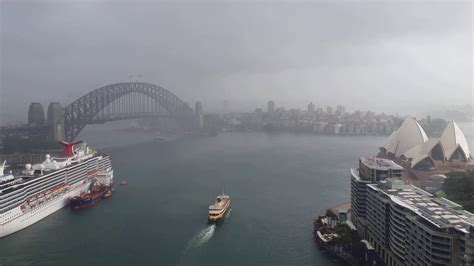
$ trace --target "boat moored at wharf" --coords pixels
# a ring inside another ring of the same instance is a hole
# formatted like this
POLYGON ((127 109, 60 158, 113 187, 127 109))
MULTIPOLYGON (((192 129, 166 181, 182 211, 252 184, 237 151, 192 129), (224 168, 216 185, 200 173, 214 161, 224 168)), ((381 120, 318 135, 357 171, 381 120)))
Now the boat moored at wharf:
POLYGON ((83 193, 88 190, 92 182, 98 173, 113 174, 111 163, 109 155, 100 153, 89 147, 84 143, 79 141, 72 143, 60 142, 64 147, 63 154, 59 157, 52 157, 46 154, 44 162, 34 165, 26 164, 25 169, 20 174, 4 173, 4 164, 0 168, 0 238, 10 235, 35 223, 64 207, 69 204, 69 199, 83 193))
POLYGON ((74 210, 86 208, 94 205, 103 198, 109 198, 112 194, 111 190, 113 185, 113 171, 108 171, 110 172, 98 173, 97 175, 86 192, 77 196, 71 198, 69 203, 70 207, 74 210))

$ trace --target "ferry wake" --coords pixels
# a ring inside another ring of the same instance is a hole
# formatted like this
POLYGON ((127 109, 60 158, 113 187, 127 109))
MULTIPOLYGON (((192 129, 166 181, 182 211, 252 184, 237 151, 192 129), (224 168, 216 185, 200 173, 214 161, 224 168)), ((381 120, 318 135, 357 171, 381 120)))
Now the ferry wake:
POLYGON ((100 153, 80 141, 72 143, 60 142, 65 147, 61 157, 53 157, 46 155, 43 163, 32 165, 26 163, 25 168, 20 174, 5 173, 5 162, 0 167, 0 238, 4 237, 27 227, 39 221, 69 204, 69 199, 86 192, 98 174, 105 174, 113 178, 113 172, 109 155, 100 153))

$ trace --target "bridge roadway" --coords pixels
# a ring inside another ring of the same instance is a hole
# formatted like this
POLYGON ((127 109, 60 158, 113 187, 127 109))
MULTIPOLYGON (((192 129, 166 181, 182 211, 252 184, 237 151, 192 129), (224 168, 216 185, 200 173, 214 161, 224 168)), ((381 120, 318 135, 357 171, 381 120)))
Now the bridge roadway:
POLYGON ((112 121, 152 117, 164 117, 175 120, 184 128, 188 130, 195 127, 194 121, 201 119, 203 115, 201 107, 196 113, 183 101, 173 93, 159 86, 150 83, 136 82, 125 82, 112 84, 99 88, 88 93, 77 99, 63 109, 59 103, 51 103, 48 107, 46 124, 42 107, 41 105, 38 112, 38 103, 35 103, 35 110, 29 112, 29 122, 36 119, 38 126, 25 125, 15 126, 6 126, 0 127, 0 136, 13 135, 25 136, 37 134, 45 134, 49 140, 64 140, 71 141, 76 138, 83 128, 89 124, 101 124, 112 121))

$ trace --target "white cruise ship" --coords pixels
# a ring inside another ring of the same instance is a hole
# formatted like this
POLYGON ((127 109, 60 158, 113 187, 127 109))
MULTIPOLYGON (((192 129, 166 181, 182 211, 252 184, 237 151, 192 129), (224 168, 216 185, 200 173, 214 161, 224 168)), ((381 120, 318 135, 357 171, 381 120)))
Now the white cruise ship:
POLYGON ((107 154, 100 154, 80 141, 73 143, 61 142, 65 147, 61 158, 53 158, 47 154, 43 163, 33 165, 27 164, 21 174, 5 173, 5 161, 0 167, 0 238, 4 237, 27 227, 37 222, 67 205, 70 198, 79 195, 88 189, 92 181, 98 173, 105 173, 113 176, 110 158, 107 154))

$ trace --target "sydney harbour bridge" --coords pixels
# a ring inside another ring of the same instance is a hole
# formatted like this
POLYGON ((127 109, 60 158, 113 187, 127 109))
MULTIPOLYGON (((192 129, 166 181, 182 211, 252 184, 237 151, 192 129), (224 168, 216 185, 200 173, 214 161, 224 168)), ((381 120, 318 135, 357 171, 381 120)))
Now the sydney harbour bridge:
POLYGON ((85 127, 90 124, 101 124, 111 121, 155 117, 172 119, 189 130, 203 128, 203 113, 201 104, 197 102, 195 110, 173 93, 166 89, 153 84, 141 82, 126 82, 108 85, 94 90, 75 100, 64 108, 58 103, 50 103, 45 117, 42 105, 38 103, 31 103, 28 115, 28 124, 20 126, 6 126, 0 127, 0 136, 14 135, 27 136, 33 134, 44 134, 49 141, 65 140, 70 141, 74 140, 85 127))

